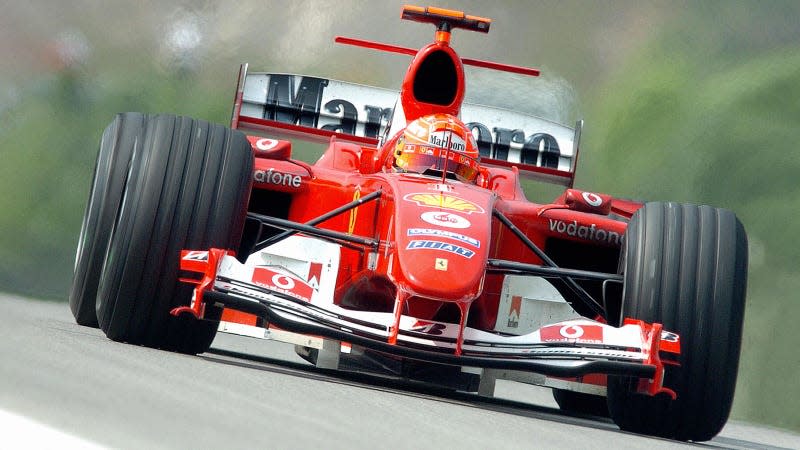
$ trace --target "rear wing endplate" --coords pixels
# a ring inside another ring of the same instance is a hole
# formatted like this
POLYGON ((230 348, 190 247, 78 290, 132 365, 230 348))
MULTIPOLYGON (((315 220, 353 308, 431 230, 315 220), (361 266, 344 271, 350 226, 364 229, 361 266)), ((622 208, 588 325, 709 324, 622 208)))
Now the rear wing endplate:
MULTIPOLYGON (((315 77, 286 74, 248 72, 245 64, 241 66, 231 124, 232 128, 272 137, 285 137, 326 144, 331 137, 365 146, 377 146, 406 126, 398 91, 315 77)), ((572 128, 531 115, 494 107, 465 103, 461 107, 461 119, 472 131, 478 143, 482 165, 508 167, 516 166, 524 177, 572 187, 574 179, 582 121, 572 128)))

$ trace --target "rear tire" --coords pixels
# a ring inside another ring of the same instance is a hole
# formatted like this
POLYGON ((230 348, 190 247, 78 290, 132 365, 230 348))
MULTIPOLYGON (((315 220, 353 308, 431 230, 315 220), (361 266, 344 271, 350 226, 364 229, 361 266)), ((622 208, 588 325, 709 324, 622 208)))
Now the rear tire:
POLYGON ((92 185, 82 224, 76 255, 73 279, 69 300, 70 308, 77 323, 81 325, 98 328, 96 309, 97 289, 105 255, 111 236, 111 232, 119 210, 134 144, 144 125, 144 115, 137 113, 118 114, 115 119, 105 130, 102 137, 96 163, 92 185))
POLYGON ((677 392, 677 399, 673 401, 662 394, 654 397, 633 393, 634 380, 621 377, 609 377, 608 400, 611 417, 623 430, 681 440, 705 441, 715 436, 727 421, 733 399, 740 350, 745 300, 748 255, 746 233, 741 223, 732 212, 705 206, 685 205, 673 203, 648 203, 634 215, 628 227, 622 256, 624 268, 623 316, 664 324, 664 330, 677 332, 681 340, 680 366, 666 365, 663 385, 677 392))
POLYGON ((161 115, 145 116, 143 125, 133 141, 134 146, 120 209, 114 225, 98 287, 97 312, 100 328, 113 340, 193 354, 206 351, 214 338, 221 310, 210 305, 206 307, 206 320, 170 316, 173 307, 189 305, 193 286, 178 281, 180 249, 237 248, 240 243, 251 185, 253 162, 251 147, 243 134, 218 125, 183 117, 161 115))

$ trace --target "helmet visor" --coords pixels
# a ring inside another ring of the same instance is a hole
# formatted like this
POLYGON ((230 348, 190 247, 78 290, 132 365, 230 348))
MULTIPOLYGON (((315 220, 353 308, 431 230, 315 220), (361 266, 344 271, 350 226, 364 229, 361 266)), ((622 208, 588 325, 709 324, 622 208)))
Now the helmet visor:
POLYGON ((473 183, 479 175, 479 166, 477 160, 459 152, 435 147, 413 144, 405 144, 395 159, 395 165, 403 171, 423 174, 427 171, 447 172, 462 182, 473 183))

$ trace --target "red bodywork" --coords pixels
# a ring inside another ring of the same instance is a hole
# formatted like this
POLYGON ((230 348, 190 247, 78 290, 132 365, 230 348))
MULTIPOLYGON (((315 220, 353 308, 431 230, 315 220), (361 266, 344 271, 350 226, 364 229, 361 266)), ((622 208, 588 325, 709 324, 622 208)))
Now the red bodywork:
MULTIPOLYGON (((461 328, 454 354, 460 355, 465 326, 491 332, 497 323, 504 273, 488 270, 492 259, 528 264, 615 274, 627 221, 642 204, 571 188, 574 171, 497 160, 482 168, 476 184, 467 184, 446 178, 394 172, 391 162, 398 132, 380 144, 378 139, 269 119, 241 115, 245 70, 241 71, 231 127, 260 133, 249 137, 256 158, 250 211, 305 225, 341 206, 380 191, 380 197, 313 225, 318 228, 376 240, 376 249, 342 245, 333 304, 352 310, 393 313, 396 322, 389 332, 388 344, 396 343, 401 315, 456 324, 461 328), (560 179, 569 188, 552 203, 540 204, 526 200, 520 182, 520 170, 560 179), (313 166, 290 158, 291 142, 275 138, 288 135, 313 140, 328 140, 328 147, 313 166), (529 240, 554 260, 544 260, 496 217, 502 214, 529 240)), ((464 63, 537 76, 537 70, 460 58, 449 44, 451 30, 460 26, 486 32, 490 21, 451 11, 406 9, 403 17, 439 24, 434 41, 415 52, 398 95, 406 123, 430 114, 460 115, 465 90, 464 63), (430 102, 417 97, 417 84, 432 58, 446 58, 452 65, 450 95, 430 102)), ((641 324, 657 379, 640 389, 653 394, 661 391, 662 363, 659 358, 661 325, 641 324)), ((559 289, 579 314, 606 324, 620 310, 609 295, 604 314, 585 307, 565 293, 569 289, 559 289)), ((202 295, 214 278, 216 262, 204 266, 206 271, 191 307, 175 310, 202 316, 202 295)), ((339 42, 409 55, 409 49, 338 37, 339 42)), ((256 317, 226 308, 222 320, 257 325, 256 317)), ((599 282, 580 285, 598 297, 605 294, 599 282)), ((208 259, 218 260, 225 252, 214 250, 208 259)), ((185 264, 184 270, 204 271, 185 264)))
MULTIPOLYGON (((516 168, 486 167, 476 186, 446 181, 439 186, 444 190, 434 190, 431 178, 393 173, 389 168, 397 134, 379 148, 376 141, 348 136, 324 130, 315 130, 316 137, 330 137, 328 149, 312 167, 289 159, 290 142, 251 136, 255 157, 254 189, 290 193, 291 201, 286 219, 303 224, 337 207, 374 191, 382 191, 381 198, 317 225, 322 228, 379 239, 382 243, 376 268, 368 270, 367 252, 343 248, 334 304, 351 301, 350 307, 393 310, 398 317, 401 312, 423 319, 433 319, 448 302, 459 307, 461 326, 468 320, 476 328, 491 329, 496 321, 502 275, 487 274, 487 259, 494 258, 536 264, 544 263, 493 219, 492 211, 497 210, 509 218, 540 248, 545 248, 549 239, 567 240, 593 247, 619 247, 627 223, 607 216, 612 212, 627 219, 640 204, 612 199, 608 196, 569 189, 551 204, 536 204, 525 199, 516 168), (445 218, 466 219, 470 225, 466 230, 438 227, 443 230, 457 231, 479 242, 480 248, 445 238, 413 238, 406 235, 407 228, 432 228, 421 216, 432 211, 445 218), (445 250, 421 247, 411 241, 443 242, 453 245, 445 250), (352 298, 369 299, 371 306, 352 298)), ((449 44, 450 32, 439 29, 433 42, 415 52, 400 89, 400 100, 407 124, 419 117, 434 114, 459 115, 465 91, 464 62, 449 44), (446 104, 428 103, 415 97, 414 86, 421 68, 434 52, 440 58, 445 55, 453 61, 454 72, 452 101, 446 104)), ((308 134, 312 130, 288 124, 235 115, 233 126, 245 124, 244 129, 267 128, 288 133, 308 134)), ((467 59, 470 64, 538 76, 536 70, 467 59)), ((337 38, 340 42, 409 54, 412 50, 375 43, 337 38)), ((440 13, 457 15, 456 11, 436 10, 440 13)), ((548 172, 547 168, 537 167, 532 170, 548 172)), ((472 18, 484 21, 488 32, 488 19, 472 18)), ((237 107, 241 104, 241 93, 237 97, 237 107)))

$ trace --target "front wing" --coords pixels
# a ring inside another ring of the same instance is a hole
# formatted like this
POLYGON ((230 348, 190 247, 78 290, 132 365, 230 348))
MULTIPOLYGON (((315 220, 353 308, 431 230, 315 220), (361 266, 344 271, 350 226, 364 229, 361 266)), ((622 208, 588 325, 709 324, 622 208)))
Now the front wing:
MULTIPOLYGON (((456 366, 533 372, 550 377, 575 378, 591 374, 618 375, 640 378, 639 391, 652 395, 660 393, 675 394, 662 386, 664 366, 661 360, 662 336, 671 334, 663 331, 661 324, 649 324, 629 319, 621 328, 586 319, 576 319, 545 326, 531 333, 519 336, 498 334, 467 327, 464 331, 464 339, 461 354, 455 354, 459 325, 401 316, 396 343, 390 343, 390 329, 394 321, 394 314, 348 310, 336 305, 312 300, 292 291, 253 283, 253 268, 240 263, 224 250, 212 249, 208 251, 183 251, 180 269, 201 274, 203 279, 183 279, 196 285, 191 306, 177 308, 172 311, 174 315, 189 314, 202 319, 206 304, 215 304, 257 316, 264 320, 266 326, 275 326, 282 330, 326 338, 390 355, 426 362, 456 366)), ((674 353, 668 342, 664 342, 668 352, 674 353)))

